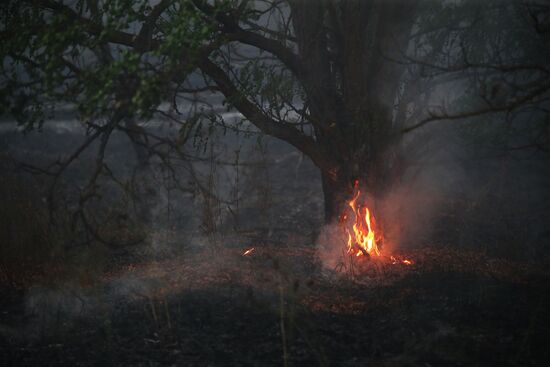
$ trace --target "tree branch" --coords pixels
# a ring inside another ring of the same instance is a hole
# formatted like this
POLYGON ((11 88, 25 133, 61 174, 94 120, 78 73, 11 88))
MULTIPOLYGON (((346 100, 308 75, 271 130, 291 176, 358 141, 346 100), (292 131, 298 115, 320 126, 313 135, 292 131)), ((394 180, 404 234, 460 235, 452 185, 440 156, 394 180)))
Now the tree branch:
POLYGON ((537 88, 536 88, 529 93, 510 102, 501 106, 491 106, 483 108, 467 111, 461 113, 451 114, 444 113, 440 114, 432 114, 426 118, 410 126, 406 127, 401 130, 402 134, 409 132, 425 125, 431 122, 441 120, 456 120, 489 114, 491 113, 508 112, 512 111, 523 106, 538 96, 542 95, 550 90, 550 83, 546 83, 537 88))
POLYGON ((276 40, 262 36, 253 32, 247 31, 240 27, 236 19, 225 14, 215 12, 213 7, 202 0, 193 0, 193 4, 206 15, 213 18, 222 25, 221 31, 227 36, 230 41, 237 41, 255 47, 273 54, 282 62, 286 65, 297 78, 302 80, 305 72, 298 56, 290 49, 280 42, 276 40))
MULTIPOLYGON (((92 35, 101 35, 105 30, 104 26, 89 19, 82 16, 68 6, 56 1, 48 0, 42 0, 36 1, 24 0, 31 6, 39 5, 38 6, 57 14, 66 14, 72 19, 82 24, 88 33, 92 35)), ((133 34, 121 31, 113 30, 109 30, 107 39, 111 43, 123 45, 130 47, 136 47, 136 40, 137 36, 133 34)), ((161 43, 155 40, 150 40, 150 49, 157 49, 161 43)))
POLYGON ((200 67, 202 71, 215 81, 221 91, 230 101, 246 118, 263 132, 268 135, 281 139, 289 143, 310 157, 315 164, 321 168, 328 168, 329 159, 320 152, 313 138, 305 135, 292 126, 279 123, 267 116, 254 104, 247 99, 237 88, 226 73, 209 59, 205 58, 200 67))

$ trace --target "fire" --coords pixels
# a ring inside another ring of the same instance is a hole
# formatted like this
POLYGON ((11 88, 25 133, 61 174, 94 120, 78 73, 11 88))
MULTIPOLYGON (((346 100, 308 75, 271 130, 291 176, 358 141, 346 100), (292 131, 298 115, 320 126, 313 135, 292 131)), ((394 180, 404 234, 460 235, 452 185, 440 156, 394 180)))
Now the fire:
POLYGON ((251 248, 245 251, 242 255, 242 256, 246 256, 252 253, 255 249, 254 247, 252 248, 251 248))
POLYGON ((390 259, 393 265, 397 264, 412 265, 414 264, 412 260, 407 259, 403 259, 399 260, 395 257, 394 256, 390 256, 390 259))
POLYGON ((375 226, 375 219, 368 207, 358 203, 359 198, 361 193, 358 187, 360 183, 356 180, 354 190, 355 192, 352 200, 347 203, 352 212, 353 216, 352 221, 348 220, 347 214, 342 215, 342 222, 348 237, 347 244, 347 252, 357 257, 364 256, 371 256, 373 255, 380 256, 380 251, 377 244, 381 237, 376 233, 375 226))
MULTIPOLYGON (((381 256, 379 244, 384 240, 381 231, 377 228, 374 216, 369 208, 364 204, 360 202, 361 193, 359 189, 359 182, 355 181, 353 198, 347 204, 349 208, 341 217, 340 223, 343 227, 347 238, 347 253, 355 257, 367 256, 366 257, 376 256, 383 260, 388 258, 381 256), (351 209, 351 215, 349 215, 349 209, 351 209)), ((409 266, 415 263, 411 260, 402 258, 398 258, 389 255, 389 259, 392 264, 401 264, 409 266)))

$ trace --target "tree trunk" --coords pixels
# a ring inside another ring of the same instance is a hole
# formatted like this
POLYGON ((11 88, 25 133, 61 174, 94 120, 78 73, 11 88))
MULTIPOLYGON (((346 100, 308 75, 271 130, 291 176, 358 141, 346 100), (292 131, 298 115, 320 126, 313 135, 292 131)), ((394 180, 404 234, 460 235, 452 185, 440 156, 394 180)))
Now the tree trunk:
POLYGON ((321 172, 322 185, 324 200, 325 224, 333 223, 338 220, 344 209, 346 204, 351 198, 353 194, 353 189, 356 177, 355 179, 342 175, 336 176, 333 172, 331 173, 321 172))
POLYGON ((127 128, 126 133, 130 140, 135 152, 137 162, 133 176, 135 193, 135 205, 137 218, 143 225, 152 226, 152 210, 158 197, 154 184, 151 179, 152 171, 149 162, 149 151, 145 132, 142 127, 137 124, 132 118, 128 118, 125 122, 127 128))
POLYGON ((299 54, 309 73, 305 79, 308 105, 314 123, 316 140, 333 166, 329 169, 320 166, 324 196, 325 222, 332 222, 336 220, 351 197, 355 180, 359 180, 362 187, 378 201, 383 198, 392 185, 396 170, 402 170, 398 152, 400 134, 396 131, 399 125, 391 123, 395 99, 405 69, 402 64, 395 62, 407 48, 410 33, 415 18, 410 16, 418 4, 418 0, 370 1, 313 2, 292 1, 293 24, 296 30, 299 54))
POLYGON ((324 174, 322 174, 322 185, 324 200, 324 209, 325 223, 329 224, 337 219, 339 215, 341 207, 340 194, 339 189, 332 180, 331 178, 324 174))

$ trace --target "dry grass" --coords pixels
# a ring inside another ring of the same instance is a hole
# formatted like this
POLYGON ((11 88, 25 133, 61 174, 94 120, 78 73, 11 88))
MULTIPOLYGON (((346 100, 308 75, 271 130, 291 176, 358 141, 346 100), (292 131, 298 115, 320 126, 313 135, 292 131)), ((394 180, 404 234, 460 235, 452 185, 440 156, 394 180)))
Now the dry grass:
MULTIPOLYGON (((333 351, 347 349, 349 355, 360 355, 377 365, 380 358, 388 361, 393 353, 406 359, 421 353, 416 348, 431 350, 432 346, 475 338, 477 333, 464 328, 455 316, 468 317, 471 308, 492 307, 493 286, 504 282, 506 287, 496 289, 497 295, 507 297, 510 290, 528 289, 520 284, 545 271, 525 263, 490 258, 483 254, 447 248, 423 248, 393 255, 398 259, 413 259, 414 265, 394 264, 389 256, 357 263, 355 276, 321 267, 314 247, 286 247, 260 243, 250 255, 243 256, 244 251, 252 246, 204 248, 175 257, 120 266, 103 274, 98 283, 90 285, 82 294, 95 294, 94 290, 116 292, 118 297, 106 296, 97 298, 105 301, 104 328, 99 337, 104 340, 105 334, 118 336, 110 342, 115 350, 128 349, 127 355, 154 358, 153 354, 141 355, 142 349, 167 348, 196 351, 196 345, 209 345, 204 353, 211 355, 211 346, 216 345, 239 361, 246 361, 253 354, 262 361, 266 361, 245 343, 253 334, 255 347, 263 346, 278 363, 292 365, 307 354, 311 364, 328 365, 328 360, 341 361, 342 357, 333 351), (390 346, 388 357, 372 355, 379 346, 363 344, 373 336, 382 336, 376 343, 390 346), (418 333, 411 336, 412 346, 405 345, 403 350, 393 348, 409 338, 408 333, 412 330, 418 333), (462 292, 459 286, 472 280, 476 292, 462 292), (177 344, 177 340, 192 340, 195 345, 177 344), (449 272, 451 277, 441 280, 442 272, 449 272), (117 309, 121 308, 121 312, 110 312, 106 306, 117 309), (484 279, 497 279, 497 282, 478 282, 484 279), (234 351, 247 348, 243 355, 234 351)), ((499 317, 478 331, 505 337, 500 330, 499 317)), ((194 355, 178 354, 183 362, 194 355)))
POLYGON ((24 181, 20 176, 5 174, 0 179, 0 194, 2 198, 2 209, 0 213, 0 221, 2 225, 0 229, 0 283, 17 288, 24 287, 43 277, 47 273, 51 274, 59 271, 58 262, 66 235, 63 225, 52 226, 49 220, 50 216, 44 202, 32 182, 24 181))
MULTIPOLYGON (((230 249, 225 248, 217 249, 214 255, 208 249, 177 258, 125 266, 105 275, 102 280, 107 283, 117 279, 126 279, 155 285, 147 289, 147 294, 135 294, 136 298, 145 297, 161 301, 173 295, 196 291, 220 292, 233 288, 244 288, 257 295, 276 295, 281 287, 288 296, 291 292, 294 301, 315 312, 326 311, 349 314, 364 312, 367 308, 379 306, 378 302, 387 302, 388 300, 369 300, 368 305, 356 290, 385 288, 414 275, 445 272, 491 278, 510 283, 527 283, 532 276, 544 274, 544 269, 521 262, 490 258, 483 254, 447 248, 425 248, 394 255, 399 259, 409 258, 415 261, 413 265, 396 264, 388 257, 364 261, 356 266, 356 275, 352 280, 346 272, 337 272, 321 268, 313 248, 288 248, 266 245, 255 249, 253 253, 246 256, 242 255, 246 248, 230 249)), ((406 290, 401 296, 407 297, 406 290)), ((397 298, 391 302, 400 302, 397 298)))
MULTIPOLYGON (((82 284, 92 284, 110 261, 111 249, 96 240, 79 225, 72 213, 63 205, 56 205, 53 214, 47 204, 45 190, 49 187, 48 182, 38 177, 14 172, 9 165, 9 160, 2 158, 0 164, 4 172, 0 179, 0 194, 2 198, 2 207, 0 211, 0 286, 17 289, 27 289, 38 284, 52 284, 74 279, 82 284)), ((138 242, 144 235, 142 230, 134 222, 125 219, 123 209, 113 204, 108 210, 98 209, 105 224, 98 225, 98 234, 114 244, 138 242)))

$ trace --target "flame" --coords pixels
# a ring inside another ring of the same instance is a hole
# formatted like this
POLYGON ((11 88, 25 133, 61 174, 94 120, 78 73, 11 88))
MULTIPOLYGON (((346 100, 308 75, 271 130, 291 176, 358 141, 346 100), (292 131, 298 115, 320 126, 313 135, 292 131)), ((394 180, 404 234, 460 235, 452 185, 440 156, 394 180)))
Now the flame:
MULTIPOLYGON (((379 243, 383 241, 383 237, 381 231, 376 226, 376 222, 371 210, 364 204, 360 200, 361 193, 359 189, 359 182, 355 181, 353 198, 347 204, 349 208, 340 216, 340 223, 343 227, 347 238, 347 253, 355 257, 360 257, 364 256, 368 257, 375 256, 380 257, 380 259, 388 259, 387 256, 382 257, 380 252, 379 243)), ((412 260, 394 256, 389 256, 390 263, 394 265, 401 264, 409 266, 415 264, 412 260)))
POLYGON ((353 220, 350 224, 347 213, 342 215, 342 222, 344 222, 346 232, 348 237, 347 244, 347 252, 357 257, 368 255, 373 255, 380 256, 380 252, 377 243, 377 239, 375 229, 375 222, 374 217, 368 207, 357 203, 361 193, 358 187, 360 182, 356 181, 355 184, 355 192, 353 198, 348 203, 349 208, 351 208, 353 220))
POLYGON ((414 263, 412 260, 406 259, 399 260, 395 257, 394 256, 390 256, 391 263, 395 265, 400 263, 406 265, 413 265, 414 263))
POLYGON ((246 256, 252 253, 255 249, 254 247, 252 248, 251 248, 245 251, 242 255, 242 256, 246 256))

